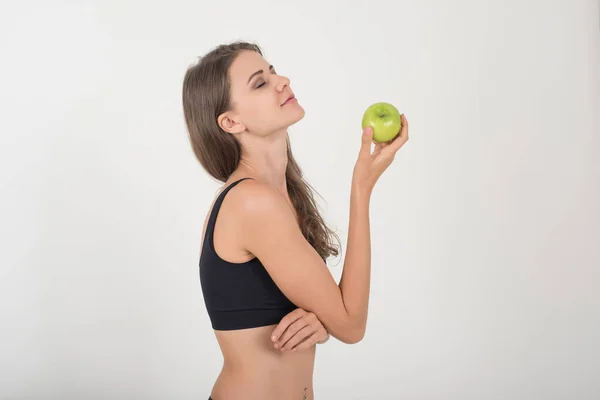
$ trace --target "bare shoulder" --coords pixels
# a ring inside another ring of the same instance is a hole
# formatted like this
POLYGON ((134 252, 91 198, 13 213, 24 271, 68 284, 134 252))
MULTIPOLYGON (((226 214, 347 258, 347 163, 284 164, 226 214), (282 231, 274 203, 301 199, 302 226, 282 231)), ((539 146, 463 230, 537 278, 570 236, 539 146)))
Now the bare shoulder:
POLYGON ((294 216, 292 209, 283 196, 266 184, 253 179, 248 179, 238 183, 236 190, 232 190, 228 196, 235 212, 243 221, 250 222, 256 217, 274 216, 278 218, 287 215, 293 220, 294 216))
POLYGON ((287 247, 294 244, 301 247, 305 250, 312 248, 305 239, 299 225, 294 208, 283 195, 264 183, 254 180, 244 180, 238 184, 239 188, 232 191, 229 208, 234 213, 238 229, 239 244, 249 253, 264 259, 282 251, 287 247), (287 246, 282 246, 275 244, 281 240, 285 240, 287 246))
POLYGON ((276 191, 266 184, 254 179, 247 179, 237 183, 236 198, 240 201, 239 205, 251 208, 262 205, 261 201, 266 201, 275 202, 282 199, 282 196, 277 193, 276 191))

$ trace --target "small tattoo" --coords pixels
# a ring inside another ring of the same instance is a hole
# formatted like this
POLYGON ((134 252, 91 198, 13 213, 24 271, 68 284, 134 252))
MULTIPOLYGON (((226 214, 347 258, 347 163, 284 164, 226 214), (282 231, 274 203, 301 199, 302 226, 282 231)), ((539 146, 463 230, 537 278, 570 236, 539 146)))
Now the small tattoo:
POLYGON ((307 387, 306 389, 305 387, 304 392, 303 400, 307 400, 306 393, 307 387))

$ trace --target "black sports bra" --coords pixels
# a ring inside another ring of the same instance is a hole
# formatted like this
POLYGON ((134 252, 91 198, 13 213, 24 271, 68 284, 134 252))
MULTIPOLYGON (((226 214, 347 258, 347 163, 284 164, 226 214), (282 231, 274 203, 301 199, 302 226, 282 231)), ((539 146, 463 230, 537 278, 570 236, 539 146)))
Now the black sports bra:
POLYGON ((240 263, 234 263, 226 261, 219 257, 215 251, 213 237, 215 222, 225 195, 236 185, 243 180, 253 178, 242 178, 232 183, 222 191, 216 200, 210 214, 203 243, 199 264, 199 272, 204 301, 213 329, 218 330, 233 330, 251 328, 276 324, 286 315, 297 307, 280 291, 258 258, 254 258, 246 262, 240 263))

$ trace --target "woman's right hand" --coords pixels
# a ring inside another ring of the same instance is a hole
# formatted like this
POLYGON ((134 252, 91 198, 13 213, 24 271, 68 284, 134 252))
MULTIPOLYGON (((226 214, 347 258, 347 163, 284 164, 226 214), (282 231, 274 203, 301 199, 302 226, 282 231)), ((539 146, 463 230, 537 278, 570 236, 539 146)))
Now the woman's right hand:
POLYGON ((375 143, 375 148, 371 154, 371 143, 373 143, 371 127, 366 127, 363 132, 362 137, 362 144, 359 153, 358 159, 355 165, 353 175, 353 183, 371 192, 377 181, 381 175, 393 161, 397 152, 404 144, 408 139, 408 123, 406 118, 403 113, 401 116, 402 124, 399 134, 393 139, 384 143, 375 143))

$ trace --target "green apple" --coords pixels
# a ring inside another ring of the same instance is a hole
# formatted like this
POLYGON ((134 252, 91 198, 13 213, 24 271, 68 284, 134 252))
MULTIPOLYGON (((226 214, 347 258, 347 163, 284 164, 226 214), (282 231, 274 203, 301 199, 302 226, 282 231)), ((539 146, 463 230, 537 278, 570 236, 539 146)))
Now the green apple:
POLYGON ((397 109, 391 104, 384 102, 379 102, 373 104, 366 109, 362 119, 362 131, 368 126, 371 126, 373 130, 373 140, 378 143, 390 141, 399 134, 402 123, 401 120, 401 115, 397 109))

